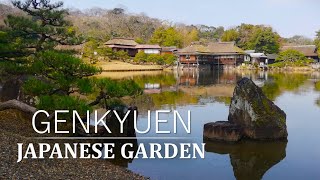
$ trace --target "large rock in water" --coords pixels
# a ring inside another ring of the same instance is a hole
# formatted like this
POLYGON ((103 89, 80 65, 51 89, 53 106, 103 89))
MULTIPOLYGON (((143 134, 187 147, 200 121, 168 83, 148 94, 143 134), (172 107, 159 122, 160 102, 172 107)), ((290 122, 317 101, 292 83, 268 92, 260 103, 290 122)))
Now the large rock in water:
POLYGON ((283 111, 264 95, 262 91, 259 87, 254 84, 254 82, 247 78, 244 78, 238 81, 234 91, 229 110, 228 122, 224 122, 209 123, 204 126, 204 138, 209 139, 216 140, 231 141, 229 140, 237 141, 242 137, 246 137, 252 139, 260 140, 264 140, 285 139, 288 135, 286 127, 286 115, 283 111), (231 130, 225 127, 231 127, 233 131, 234 129, 241 130, 236 133, 241 133, 238 138, 234 138, 225 135, 230 134, 231 130), (217 138, 216 135, 219 134, 223 134, 223 136, 217 138), (220 132, 223 130, 225 132, 220 132))
POLYGON ((254 139, 279 139, 287 137, 286 120, 286 115, 284 111, 283 111, 264 95, 262 91, 259 87, 254 84, 254 82, 247 78, 243 78, 238 82, 233 95, 230 106, 229 111, 228 121, 231 123, 236 124, 243 127, 244 132, 243 132, 245 136, 254 139))
POLYGON ((207 138, 208 139, 212 139, 222 141, 227 141, 232 142, 237 141, 241 139, 243 135, 243 132, 241 127, 235 124, 230 123, 226 121, 218 121, 216 122, 208 123, 204 125, 204 129, 203 136, 207 138))

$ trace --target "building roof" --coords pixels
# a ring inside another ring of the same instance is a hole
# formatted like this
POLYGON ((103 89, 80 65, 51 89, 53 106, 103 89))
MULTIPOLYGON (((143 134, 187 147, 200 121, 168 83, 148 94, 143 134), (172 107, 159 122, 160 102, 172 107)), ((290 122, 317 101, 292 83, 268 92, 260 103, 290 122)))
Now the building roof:
POLYGON ((136 46, 121 45, 120 45, 106 45, 110 48, 114 48, 127 49, 136 49, 136 46))
POLYGON ((139 44, 135 46, 137 49, 160 49, 162 48, 158 45, 154 45, 144 44, 139 44))
POLYGON ((318 56, 317 53, 317 49, 315 45, 300 45, 298 46, 283 46, 281 49, 281 51, 284 51, 290 49, 296 50, 302 53, 306 56, 318 56))
POLYGON ((178 51, 178 54, 244 54, 245 52, 241 49, 239 47, 235 46, 234 42, 219 42, 215 43, 211 43, 206 46, 201 44, 193 44, 185 48, 178 51))
POLYGON ((179 50, 178 53, 179 54, 193 54, 204 53, 208 51, 206 46, 197 44, 193 44, 191 45, 179 50))
POLYGON ((215 43, 210 43, 208 46, 209 52, 212 53, 210 52, 222 54, 227 53, 235 53, 244 54, 245 52, 243 50, 236 46, 234 42, 219 42, 215 43))
POLYGON ((162 49, 160 49, 164 52, 170 52, 177 51, 178 50, 176 46, 171 46, 169 47, 162 47, 162 49))
POLYGON ((81 44, 77 45, 58 45, 53 48, 56 50, 64 50, 79 51, 83 50, 84 44, 81 44))
POLYGON ((267 58, 267 56, 263 53, 249 53, 250 57, 255 58, 267 58))
POLYGON ((114 38, 110 40, 103 44, 106 45, 116 45, 131 46, 135 46, 139 44, 135 42, 134 39, 128 38, 114 38))
POLYGON ((255 53, 255 50, 245 50, 245 53, 250 54, 251 53, 255 53))
POLYGON ((277 58, 277 54, 266 54, 268 59, 276 59, 277 58))

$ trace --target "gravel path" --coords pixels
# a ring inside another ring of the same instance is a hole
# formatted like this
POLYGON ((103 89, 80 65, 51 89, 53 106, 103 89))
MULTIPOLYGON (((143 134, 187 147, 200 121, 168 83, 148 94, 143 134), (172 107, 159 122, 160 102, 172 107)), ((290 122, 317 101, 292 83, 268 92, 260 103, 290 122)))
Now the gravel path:
POLYGON ((17 143, 31 143, 29 142, 37 143, 37 140, 26 138, 26 133, 28 130, 17 134, 16 130, 21 130, 24 123, 15 123, 10 114, 6 114, 7 121, 4 121, 4 113, 0 112, 0 162, 0 179, 72 179, 145 179, 145 178, 130 171, 122 167, 116 166, 105 160, 85 159, 65 159, 61 160, 57 159, 28 159, 17 163, 17 143), (14 128, 8 132, 9 127, 14 128), (15 124, 18 127, 14 127, 15 124))

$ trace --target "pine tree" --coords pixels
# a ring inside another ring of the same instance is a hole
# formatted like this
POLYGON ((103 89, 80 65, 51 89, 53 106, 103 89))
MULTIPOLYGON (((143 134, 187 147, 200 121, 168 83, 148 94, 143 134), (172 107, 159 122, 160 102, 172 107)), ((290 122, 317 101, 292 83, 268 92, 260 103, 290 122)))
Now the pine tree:
MULTIPOLYGON (((26 81, 22 79, 22 89, 25 94, 30 95, 39 99, 36 105, 38 107, 45 107, 51 109, 60 108, 67 104, 71 105, 67 108, 81 109, 85 109, 86 103, 70 95, 72 93, 80 89, 84 82, 88 82, 89 77, 99 72, 98 68, 84 62, 72 54, 55 50, 55 46, 59 44, 66 45, 71 45, 80 41, 76 35, 76 31, 69 22, 65 20, 66 10, 62 8, 63 3, 59 2, 51 4, 49 0, 28 0, 26 1, 13 1, 13 5, 26 13, 26 16, 17 16, 9 15, 6 20, 7 28, 0 32, 1 39, 0 42, 0 49, 5 53, 1 53, 0 59, 6 60, 0 62, 0 69, 11 77, 16 77, 11 75, 12 74, 19 78, 23 75, 24 77, 28 77, 26 81)), ((14 101, 11 105, 12 108, 21 109, 21 102, 14 101)))
POLYGON ((62 8, 63 4, 62 2, 59 2, 51 4, 49 0, 28 0, 24 2, 20 1, 13 1, 13 5, 27 14, 27 16, 17 16, 9 15, 6 21, 7 26, 8 26, 13 37, 21 38, 23 44, 25 42, 25 47, 29 49, 32 48, 37 51, 51 49, 58 44, 68 45, 75 44, 79 42, 79 38, 77 38, 75 29, 64 17, 68 14, 67 10, 62 8))

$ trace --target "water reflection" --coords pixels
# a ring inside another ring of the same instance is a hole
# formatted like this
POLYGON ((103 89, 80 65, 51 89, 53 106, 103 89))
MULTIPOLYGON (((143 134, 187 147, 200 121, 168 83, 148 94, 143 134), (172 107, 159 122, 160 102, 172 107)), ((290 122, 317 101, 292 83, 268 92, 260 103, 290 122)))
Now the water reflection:
MULTIPOLYGON (((320 99, 320 88, 319 84, 320 78, 320 72, 296 73, 263 72, 214 71, 193 70, 180 72, 164 72, 120 77, 133 79, 142 89, 156 89, 155 91, 136 97, 128 104, 137 106, 141 115, 148 110, 163 109, 176 109, 182 112, 192 109, 193 121, 190 143, 202 143, 202 128, 204 124, 216 120, 225 120, 228 114, 228 106, 237 80, 243 77, 249 77, 262 88, 265 94, 284 110, 287 114, 288 131, 290 132, 289 143, 285 142, 248 142, 244 141, 239 144, 223 144, 207 142, 205 159, 181 160, 177 159, 167 160, 133 160, 122 159, 119 153, 122 144, 127 143, 135 144, 131 150, 135 151, 137 141, 135 134, 133 140, 112 140, 116 145, 116 158, 113 163, 126 167, 133 171, 154 179, 213 179, 232 179, 232 172, 237 179, 255 179, 268 178, 273 179, 277 178, 290 179, 319 179, 319 173, 318 169, 320 160, 319 152, 320 148, 318 136, 320 99), (297 169, 303 169, 303 173, 295 171, 297 169), (219 155, 228 153, 229 157, 219 155)), ((15 84, 3 81, 0 86, 0 95, 6 98, 11 97, 15 98, 19 94, 17 88, 9 88, 15 84)), ((139 116, 138 127, 145 128, 147 119, 143 116, 139 116)), ((144 136, 157 136, 153 131, 144 136)), ((182 143, 178 140, 171 143, 182 143)), ((148 141, 137 140, 139 143, 148 141)), ((184 133, 179 136, 186 136, 184 133)))
POLYGON ((286 151, 287 141, 265 142, 253 141, 245 140, 235 144, 230 144, 219 142, 213 142, 205 141, 206 144, 205 147, 206 152, 210 152, 220 154, 229 154, 230 159, 234 174, 237 180, 246 180, 250 179, 254 180, 258 180, 262 179, 265 173, 270 169, 281 161, 286 157, 286 151))
POLYGON ((107 122, 109 125, 111 132, 113 132, 112 136, 116 137, 112 140, 109 140, 109 143, 114 143, 115 145, 114 150, 115 158, 110 160, 113 163, 120 166, 124 167, 128 167, 128 164, 133 162, 133 158, 124 158, 121 153, 121 149, 124 144, 129 143, 133 145, 131 146, 127 146, 127 148, 125 148, 125 153, 127 157, 130 152, 134 154, 137 152, 138 147, 138 143, 134 126, 134 120, 135 118, 134 111, 138 111, 136 107, 135 107, 116 106, 118 107, 113 107, 110 109, 115 110, 116 110, 118 114, 121 119, 124 119, 127 113, 127 111, 131 111, 130 112, 123 125, 123 132, 125 133, 119 133, 120 131, 120 126, 121 126, 117 118, 113 113, 106 117, 108 118, 107 122), (125 139, 117 139, 118 137, 123 138, 125 139))
MULTIPOLYGON (((316 91, 320 92, 320 81, 316 81, 315 84, 315 91, 316 91)), ((319 97, 315 102, 318 107, 320 107, 320 95, 319 97)))
MULTIPOLYGON (((156 109, 162 106, 168 106, 174 108, 178 105, 199 104, 203 105, 203 104, 215 102, 220 102, 229 105, 236 82, 243 77, 247 77, 251 79, 259 86, 260 86, 268 98, 274 100, 285 92, 289 91, 293 92, 300 91, 299 88, 311 80, 315 81, 320 79, 320 72, 306 73, 273 72, 263 71, 234 71, 212 70, 207 70, 191 69, 189 70, 179 71, 171 73, 165 73, 158 75, 146 76, 146 75, 134 77, 133 79, 144 91, 144 92, 149 95, 144 97, 145 100, 136 99, 142 103, 149 102, 148 108, 152 109, 156 109)), ((138 105, 144 106, 138 102, 131 102, 138 105)))
MULTIPOLYGON (((160 84, 159 90, 170 89, 167 87, 174 87, 175 91, 160 91, 162 92, 147 95, 149 101, 142 101, 136 104, 139 108, 149 102, 151 109, 176 109, 180 111, 191 110, 194 117, 192 128, 193 132, 191 136, 196 137, 190 142, 202 143, 202 128, 205 123, 217 120, 224 120, 228 114, 228 106, 237 80, 243 77, 247 77, 253 80, 256 84, 262 88, 265 94, 284 110, 287 114, 288 131, 290 131, 289 143, 285 142, 262 142, 242 141, 238 144, 223 144, 206 142, 206 158, 203 160, 198 160, 183 161, 176 159, 164 162, 160 160, 136 160, 129 165, 129 169, 155 179, 193 179, 197 178, 202 179, 233 179, 232 177, 239 179, 256 179, 280 177, 288 177, 295 178, 300 172, 295 172, 291 173, 292 169, 297 169, 297 167, 304 167, 300 163, 303 161, 308 168, 305 172, 309 172, 309 177, 314 177, 317 171, 308 163, 319 164, 313 158, 318 156, 319 145, 315 144, 316 148, 311 150, 306 147, 313 147, 318 136, 316 136, 317 128, 311 129, 310 124, 319 124, 316 120, 319 115, 318 108, 315 103, 319 96, 314 85, 320 78, 320 72, 297 73, 283 72, 255 72, 251 71, 247 72, 227 71, 203 71, 192 70, 183 72, 165 73, 157 81, 157 76, 145 78, 139 76, 138 81, 142 85, 150 83, 156 84, 160 84), (304 137, 312 138, 314 142, 306 141, 304 137), (228 157, 220 155, 222 154, 228 155, 228 157), (305 153, 312 151, 313 154, 305 153), (194 167, 198 168, 194 172, 194 167), (182 172, 177 176, 177 172, 182 172)), ((139 120, 138 125, 144 127, 144 118, 139 120)), ((151 133, 152 137, 157 134, 151 133)))
MULTIPOLYGON (((125 144, 130 143, 128 144, 132 144, 132 146, 126 146, 125 151, 126 152, 124 152, 126 156, 129 156, 129 153, 133 153, 135 155, 138 149, 138 142, 136 138, 136 137, 132 139, 120 139, 108 140, 104 140, 101 142, 99 143, 114 143, 113 153, 115 156, 115 158, 114 159, 110 159, 106 160, 116 165, 127 168, 128 167, 130 163, 132 163, 134 159, 132 158, 124 158, 121 153, 121 147, 125 144)), ((104 151, 105 150, 101 151, 104 152, 104 151)))
MULTIPOLYGON (((121 106, 120 105, 116 106, 110 107, 111 112, 116 111, 120 119, 124 119, 126 116, 126 119, 121 126, 117 116, 113 113, 109 113, 105 116, 108 110, 104 109, 96 109, 97 114, 93 113, 90 116, 90 124, 91 132, 95 132, 95 115, 97 119, 103 118, 106 125, 112 133, 107 132, 107 131, 102 123, 99 123, 97 127, 97 133, 86 133, 81 125, 78 121, 77 126, 77 136, 84 137, 110 137, 113 139, 102 139, 90 140, 90 144, 97 143, 113 143, 114 145, 112 155, 113 153, 115 157, 111 159, 108 158, 107 160, 117 165, 124 167, 128 167, 129 164, 133 162, 133 158, 124 158, 121 153, 122 146, 127 143, 131 146, 126 146, 125 150, 125 154, 127 157, 129 153, 136 154, 138 147, 138 143, 134 126, 134 122, 135 116, 134 111, 138 112, 136 107, 126 106, 121 106), (130 112, 127 117, 128 110, 130 112), (123 133, 121 133, 120 129, 122 129, 123 133)), ((100 149, 102 152, 102 157, 105 157, 105 149, 101 148, 100 149)), ((91 153, 95 154, 95 152, 91 149, 91 153)))
POLYGON ((204 86, 216 84, 235 84, 238 79, 242 77, 241 76, 233 71, 213 70, 209 70, 203 71, 196 69, 192 69, 184 71, 179 71, 177 72, 178 78, 178 84, 181 86, 204 86))

